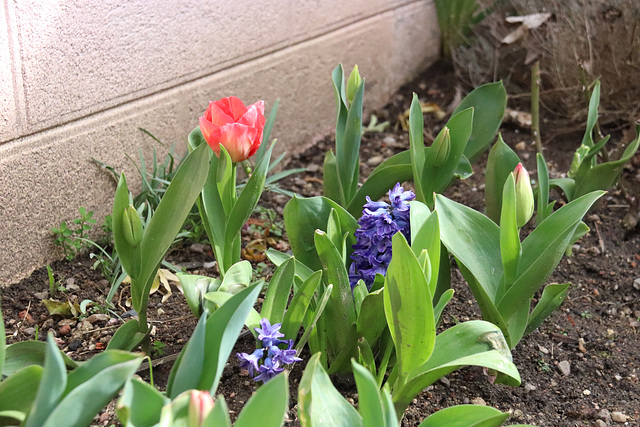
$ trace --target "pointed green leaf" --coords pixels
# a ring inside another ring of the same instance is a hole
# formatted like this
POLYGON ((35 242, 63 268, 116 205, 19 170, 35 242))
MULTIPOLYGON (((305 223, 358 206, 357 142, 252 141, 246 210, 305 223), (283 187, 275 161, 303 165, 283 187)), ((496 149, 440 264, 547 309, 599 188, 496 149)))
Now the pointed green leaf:
POLYGON ((139 332, 140 326, 137 319, 130 319, 118 328, 110 340, 107 346, 107 350, 119 350, 130 351, 140 344, 145 335, 144 333, 139 332))
POLYGON ((126 209, 129 205, 129 192, 124 174, 121 174, 115 194, 112 215, 112 223, 114 246, 124 269, 130 277, 135 278, 139 275, 141 267, 141 252, 139 247, 133 247, 128 241, 125 236, 124 231, 123 217, 126 209))
POLYGON ((323 195, 339 204, 340 204, 342 198, 339 178, 337 168, 336 158, 332 150, 326 152, 323 165, 323 195))
POLYGON ((353 99, 349 107, 346 119, 343 138, 340 139, 336 138, 336 157, 337 171, 339 175, 342 188, 343 198, 342 206, 347 206, 349 202, 355 193, 357 188, 359 172, 359 154, 362 131, 362 121, 363 99, 365 82, 364 78, 357 89, 353 99))
POLYGON ((195 330, 182 351, 180 363, 175 363, 172 369, 176 371, 172 375, 171 387, 167 391, 167 396, 172 399, 187 390, 195 388, 198 386, 200 375, 203 369, 205 354, 205 340, 207 316, 206 310, 198 321, 195 330))
POLYGON ((301 286, 295 293, 283 318, 281 332, 285 334, 285 339, 296 339, 300 327, 318 286, 321 282, 322 274, 321 270, 312 274, 301 286))
POLYGON ((32 365, 22 369, 0 382, 0 412, 9 411, 16 411, 25 414, 29 411, 36 397, 43 371, 42 366, 32 365))
POLYGON ((286 373, 282 373, 271 380, 259 388, 257 392, 251 397, 240 413, 234 425, 236 427, 253 427, 257 426, 266 427, 278 427, 282 426, 288 409, 288 381, 286 373))
POLYGON ((368 426, 385 426, 384 421, 384 416, 383 403, 374 377, 368 370, 354 360, 352 360, 352 364, 353 372, 356 383, 358 394, 358 411, 362 418, 363 425, 368 426))
POLYGON ((294 280, 295 270, 295 257, 291 257, 278 267, 274 273, 268 287, 261 311, 261 316, 270 320, 271 324, 282 323, 294 280))
POLYGON ((509 413, 504 413, 491 407, 478 405, 458 405, 443 409, 433 414, 421 423, 419 427, 439 427, 443 426, 452 427, 500 427, 509 417, 509 413))
POLYGON ((489 152, 485 174, 485 195, 486 215, 497 224, 499 223, 501 210, 504 185, 505 181, 509 175, 515 168, 520 161, 517 155, 504 141, 499 134, 498 139, 489 152))
POLYGON ((558 308, 565 298, 568 292, 570 286, 570 282, 565 284, 553 284, 547 285, 544 289, 540 299, 532 311, 529 320, 525 333, 525 335, 530 333, 536 329, 549 315, 558 308))
MULTIPOLYGON (((2 376, 9 376, 26 367, 33 365, 44 367, 45 363, 45 358, 48 348, 47 342, 39 341, 22 341, 10 345, 6 347, 6 358, 2 376)), ((73 369, 79 365, 72 360, 65 354, 60 351, 61 356, 67 369, 73 369)))
POLYGON ((122 394, 118 400, 116 411, 119 420, 126 426, 134 426, 138 427, 155 426, 160 420, 161 411, 164 405, 169 403, 169 399, 149 384, 137 378, 133 378, 125 384, 122 394))
POLYGON ((416 197, 418 201, 425 202, 426 200, 422 185, 422 180, 418 178, 423 176, 425 164, 424 135, 423 137, 424 127, 424 119, 418 95, 414 93, 410 108, 409 125, 410 147, 412 169, 416 191, 416 197))
POLYGON ((516 215, 516 198, 515 179, 513 174, 509 174, 504 185, 501 214, 500 219, 500 247, 503 270, 504 270, 504 283, 507 289, 512 285, 517 276, 518 267, 521 251, 521 245, 520 241, 516 215))

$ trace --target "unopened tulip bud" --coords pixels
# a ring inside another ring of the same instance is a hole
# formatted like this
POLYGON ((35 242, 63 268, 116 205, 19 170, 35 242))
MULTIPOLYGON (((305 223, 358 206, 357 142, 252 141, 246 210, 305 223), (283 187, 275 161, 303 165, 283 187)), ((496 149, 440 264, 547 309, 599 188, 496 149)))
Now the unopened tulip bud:
POLYGON ((124 209, 122 221, 123 227, 123 233, 128 243, 134 248, 140 245, 144 232, 142 221, 136 209, 131 205, 124 209))
POLYGON ((441 131, 433 142, 431 147, 432 155, 431 157, 433 165, 437 167, 441 166, 448 160, 451 148, 451 144, 450 133, 449 128, 445 126, 443 130, 441 131))
POLYGON ((360 86, 362 80, 358 70, 358 66, 355 65, 347 81, 346 90, 346 94, 348 102, 351 103, 359 86, 360 86))
POLYGON ((519 163, 514 170, 515 184, 516 208, 516 222, 519 229, 526 224, 532 217, 534 209, 534 197, 528 173, 521 163, 519 163))
POLYGON ((214 402, 209 392, 210 391, 192 390, 190 398, 188 416, 188 427, 198 427, 202 426, 204 421, 213 408, 214 406, 214 402))

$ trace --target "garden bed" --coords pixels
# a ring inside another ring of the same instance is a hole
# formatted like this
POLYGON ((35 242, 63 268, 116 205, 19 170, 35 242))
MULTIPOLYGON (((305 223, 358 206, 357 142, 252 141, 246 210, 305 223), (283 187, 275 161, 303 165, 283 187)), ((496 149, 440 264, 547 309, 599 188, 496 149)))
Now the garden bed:
MULTIPOLYGON (((574 426, 615 425, 626 418, 626 425, 638 425, 640 421, 640 341, 637 331, 640 326, 640 235, 638 227, 626 228, 620 225, 640 196, 640 157, 636 156, 623 173, 624 191, 612 190, 586 214, 585 221, 592 231, 577 243, 571 257, 564 258, 550 279, 550 283, 572 283, 568 297, 560 308, 513 350, 513 358, 522 378, 522 386, 518 388, 492 384, 483 369, 471 367, 450 374, 420 394, 407 411, 402 426, 414 426, 435 410, 463 403, 485 404, 513 414, 510 421, 545 426, 574 426)), ((107 313, 95 313, 81 320, 50 316, 42 301, 50 296, 47 269, 41 268, 27 278, 3 290, 2 307, 9 343, 36 338, 43 340, 50 329, 54 331, 60 347, 73 359, 84 360, 103 350, 121 321, 107 313)), ((418 93, 422 101, 433 102, 445 111, 456 98, 456 79, 451 69, 437 63, 416 80, 399 91, 382 111, 375 112, 379 121, 389 120, 391 126, 382 132, 367 132, 363 137, 361 153, 361 176, 365 177, 386 158, 409 147, 408 134, 398 126, 398 117, 409 107, 411 91, 418 93)), ((149 306, 154 355, 153 377, 156 387, 163 388, 173 361, 193 331, 196 321, 179 291, 173 286, 173 294, 163 303, 159 292, 151 296, 149 306)), ((87 254, 70 261, 58 261, 51 265, 55 278, 65 289, 60 299, 104 301, 110 285, 92 266, 93 262, 87 254)), ((580 143, 583 130, 568 133, 564 130, 585 128, 543 116, 543 142, 551 176, 567 169, 573 153, 580 143)), ((308 172, 288 177, 280 186, 305 196, 322 194, 322 166, 325 152, 333 147, 333 139, 328 137, 291 159, 287 167, 304 167, 308 172)), ((233 419, 257 386, 231 356, 218 391, 225 397, 233 419)), ((440 331, 467 320, 481 318, 480 312, 461 274, 455 268, 451 277, 455 296, 444 312, 440 331)), ((208 245, 185 243, 171 252, 167 260, 191 273, 216 276, 215 267, 210 267, 213 256, 208 245)), ((474 167, 474 175, 467 180, 457 182, 448 189, 446 196, 482 211, 484 207, 484 177, 486 155, 474 167)), ((517 153, 529 171, 535 171, 535 150, 528 130, 506 122, 501 130, 504 139, 517 153)), ((256 218, 253 227, 244 227, 243 243, 257 242, 283 250, 287 248, 286 236, 266 236, 264 219, 256 218)), ((305 365, 304 361, 295 364, 290 376, 291 408, 286 425, 299 425, 295 408, 298 383, 305 365)), ((282 222, 282 209, 287 200, 284 195, 264 193, 260 204, 277 212, 276 222, 282 222)), ((333 383, 351 401, 357 403, 355 384, 350 377, 338 377, 333 383)), ((256 270, 268 278, 273 268, 258 250, 250 256, 256 270)), ((434 137, 446 121, 426 113, 425 131, 434 137)), ((117 315, 123 316, 131 308, 124 305, 129 292, 124 284, 115 299, 117 315)), ((112 403, 99 418, 100 425, 117 424, 112 403)), ((254 339, 246 335, 237 342, 237 351, 249 351, 254 344, 254 339)), ((510 101, 508 107, 517 111, 529 110, 526 103, 510 101)), ((614 141, 621 139, 624 129, 620 129, 612 136, 614 141)), ((561 201, 561 196, 555 193, 552 197, 561 201)), ((302 353, 305 360, 311 355, 302 353)))

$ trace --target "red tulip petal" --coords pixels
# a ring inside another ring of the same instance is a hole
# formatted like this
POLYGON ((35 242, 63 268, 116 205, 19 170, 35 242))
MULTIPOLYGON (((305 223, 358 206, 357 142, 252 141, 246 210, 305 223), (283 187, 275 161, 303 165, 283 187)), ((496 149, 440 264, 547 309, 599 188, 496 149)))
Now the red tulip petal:
POLYGON ((219 157, 220 151, 219 145, 220 141, 220 136, 221 132, 220 127, 216 126, 207 120, 203 117, 200 117, 199 120, 200 129, 206 142, 213 150, 219 157))
POLYGON ((220 142, 228 151, 232 161, 235 163, 245 160, 249 157, 254 142, 258 135, 257 129, 249 127, 243 124, 233 123, 221 127, 220 142))
POLYGON ((205 118, 213 124, 217 126, 221 126, 225 124, 234 122, 235 121, 231 115, 226 112, 216 103, 212 102, 207 109, 205 114, 205 118))
POLYGON ((247 111, 247 107, 244 104, 239 98, 232 96, 221 99, 222 100, 216 101, 216 105, 222 109, 225 113, 232 117, 234 122, 237 122, 242 115, 247 111))

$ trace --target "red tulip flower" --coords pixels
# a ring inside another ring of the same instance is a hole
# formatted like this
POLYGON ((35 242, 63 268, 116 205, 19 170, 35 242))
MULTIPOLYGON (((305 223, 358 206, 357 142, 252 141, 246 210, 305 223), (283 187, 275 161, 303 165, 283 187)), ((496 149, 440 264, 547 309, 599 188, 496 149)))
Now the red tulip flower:
POLYGON ((264 109, 264 101, 260 100, 247 108, 239 98, 232 96, 210 103, 204 114, 199 120, 200 129, 207 143, 219 158, 220 152, 220 145, 224 146, 231 158, 232 162, 236 163, 248 159, 257 151, 262 141, 263 129, 265 124, 264 109))

